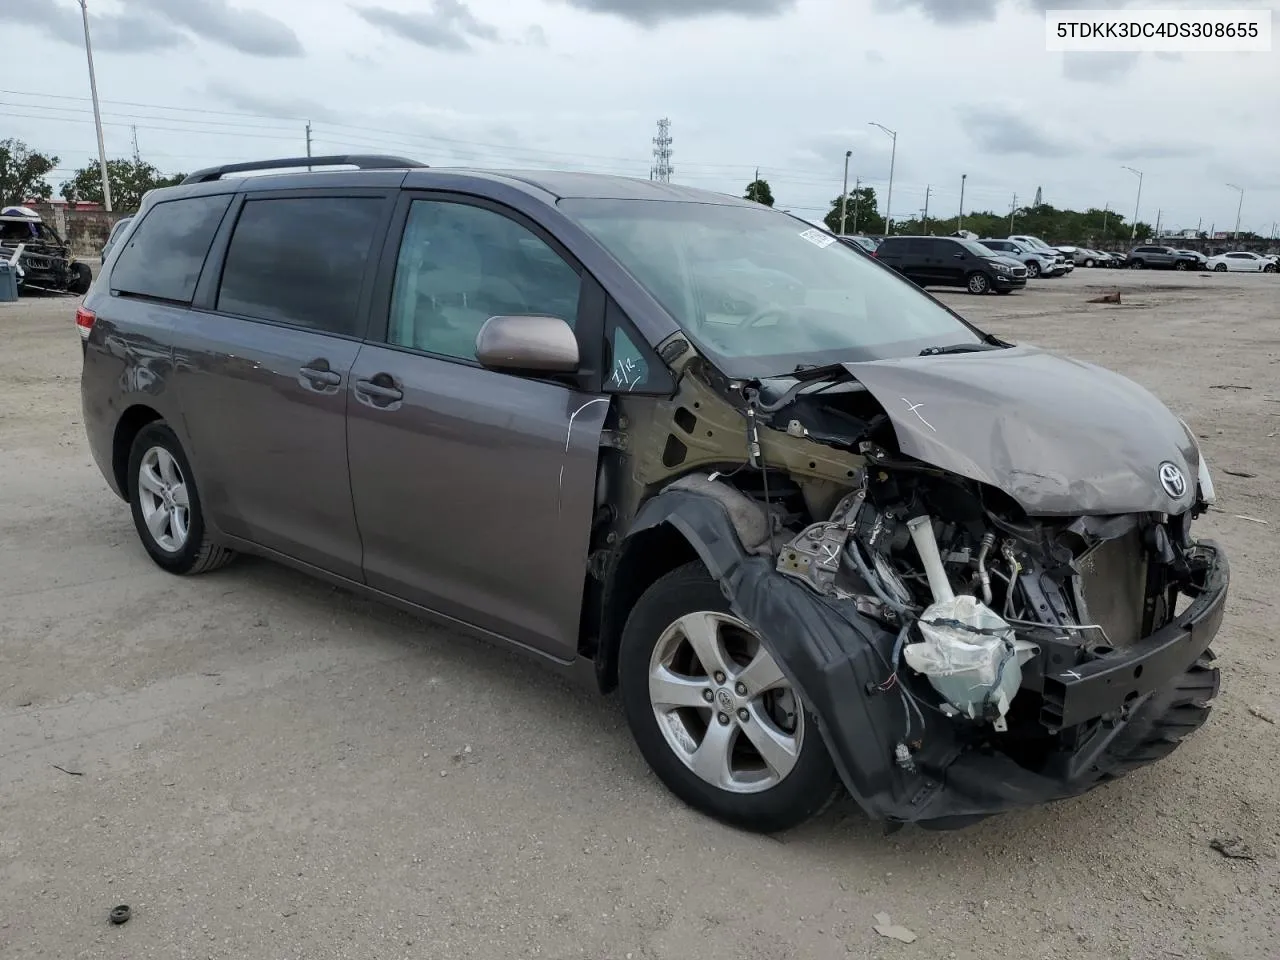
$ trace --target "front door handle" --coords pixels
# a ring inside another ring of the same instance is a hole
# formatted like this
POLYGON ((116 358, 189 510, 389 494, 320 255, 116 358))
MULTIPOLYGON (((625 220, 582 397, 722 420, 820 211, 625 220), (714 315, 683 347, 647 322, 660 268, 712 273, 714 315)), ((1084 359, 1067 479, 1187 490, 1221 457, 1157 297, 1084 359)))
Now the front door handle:
POLYGON ((374 378, 357 380, 355 384, 355 391, 360 395, 376 404, 384 405, 403 400, 403 391, 394 385, 394 382, 390 376, 385 374, 377 374, 374 378))
POLYGON ((300 378, 306 381, 311 385, 317 387, 330 387, 340 385, 342 378, 339 373, 330 369, 327 360, 317 359, 301 367, 299 371, 300 378))

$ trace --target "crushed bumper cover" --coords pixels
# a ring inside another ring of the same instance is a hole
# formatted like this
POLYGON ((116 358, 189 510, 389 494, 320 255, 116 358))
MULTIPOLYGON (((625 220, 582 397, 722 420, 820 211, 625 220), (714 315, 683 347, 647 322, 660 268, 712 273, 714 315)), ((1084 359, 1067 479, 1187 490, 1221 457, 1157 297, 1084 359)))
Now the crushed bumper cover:
POLYGON ((907 721, 900 698, 873 690, 885 677, 896 635, 857 611, 852 602, 823 596, 776 572, 772 558, 746 553, 723 505, 705 494, 670 489, 648 501, 636 517, 633 532, 668 522, 690 542, 723 590, 735 613, 754 627, 817 720, 833 762, 854 800, 872 819, 938 828, 960 827, 990 815, 1084 794, 1105 780, 1119 763, 1108 758, 1107 748, 1135 727, 1153 722, 1154 693, 1188 669, 1207 648, 1221 621, 1229 577, 1225 556, 1209 541, 1200 545, 1209 560, 1200 594, 1175 621, 1131 648, 1103 657, 1050 684, 1059 710, 1078 723, 1113 713, 1118 714, 1070 753, 1058 752, 1036 773, 1001 752, 969 749, 956 738, 956 722, 933 711, 924 711, 924 730, 911 735, 923 745, 913 756, 914 770, 894 763, 893 746, 903 738, 907 721))

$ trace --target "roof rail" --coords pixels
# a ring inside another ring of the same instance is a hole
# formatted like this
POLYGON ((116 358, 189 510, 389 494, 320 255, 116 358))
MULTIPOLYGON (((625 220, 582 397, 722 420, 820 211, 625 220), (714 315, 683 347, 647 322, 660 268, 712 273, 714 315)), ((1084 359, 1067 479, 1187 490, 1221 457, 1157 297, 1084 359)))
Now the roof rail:
POLYGON ((354 166, 362 170, 416 168, 423 168, 429 165, 402 157, 378 155, 334 155, 318 157, 300 157, 236 163, 202 169, 187 175, 182 184, 206 183, 216 181, 229 174, 265 170, 328 166, 354 166))

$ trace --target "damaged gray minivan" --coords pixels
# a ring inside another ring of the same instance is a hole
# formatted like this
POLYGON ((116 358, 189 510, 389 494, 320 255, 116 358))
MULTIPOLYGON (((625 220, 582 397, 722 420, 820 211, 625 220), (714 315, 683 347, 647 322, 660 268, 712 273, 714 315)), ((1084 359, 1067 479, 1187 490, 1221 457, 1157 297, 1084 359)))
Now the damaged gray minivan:
POLYGON ((127 238, 114 248, 76 318, 84 344, 83 403, 90 448, 109 485, 130 504, 142 545, 162 568, 180 574, 210 571, 240 552, 257 554, 523 649, 619 693, 643 756, 674 794, 705 813, 754 830, 779 831, 816 814, 843 788, 873 819, 954 828, 1005 810, 1078 795, 1165 755, 1204 722, 1220 681, 1209 647, 1223 616, 1229 569, 1220 547, 1190 529, 1215 496, 1193 432, 1146 390, 1109 371, 985 334, 911 283, 794 217, 734 198, 666 184, 584 174, 433 169, 395 157, 333 157, 220 166, 148 195, 127 238))

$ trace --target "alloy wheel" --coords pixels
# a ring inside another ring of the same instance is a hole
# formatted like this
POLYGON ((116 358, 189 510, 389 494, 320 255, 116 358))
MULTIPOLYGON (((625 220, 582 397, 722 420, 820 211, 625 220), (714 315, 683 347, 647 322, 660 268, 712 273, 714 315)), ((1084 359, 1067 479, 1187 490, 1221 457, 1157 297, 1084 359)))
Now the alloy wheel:
POLYGON ((747 624, 728 614, 700 610, 680 617, 661 634, 650 657, 648 684, 650 704, 667 747, 700 779, 719 789, 738 794, 757 793, 776 787, 796 767, 805 734, 804 712, 797 696, 770 654, 747 624))
POLYGON ((187 486, 180 466, 171 453, 162 446, 152 446, 143 454, 138 473, 138 494, 142 516, 149 534, 160 549, 172 553, 180 552, 186 544, 190 530, 190 504, 187 486))
POLYGON ((988 291, 989 286, 989 282, 984 274, 978 273, 971 275, 968 281, 968 289, 971 294, 982 294, 988 291))

